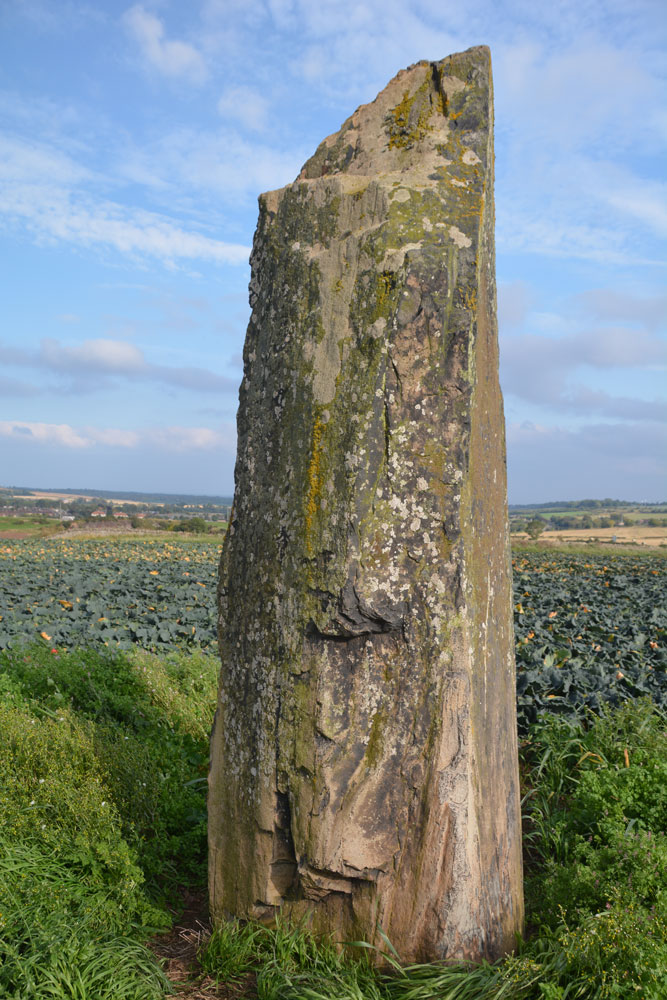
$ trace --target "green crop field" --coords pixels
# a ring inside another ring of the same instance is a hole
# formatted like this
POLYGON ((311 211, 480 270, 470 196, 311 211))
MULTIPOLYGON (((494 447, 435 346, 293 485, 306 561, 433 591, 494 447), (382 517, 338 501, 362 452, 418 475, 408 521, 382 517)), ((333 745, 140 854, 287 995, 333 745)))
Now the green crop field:
POLYGON ((603 703, 614 705, 629 698, 647 695, 659 706, 667 707, 667 563, 659 556, 573 554, 535 551, 514 554, 514 609, 517 667, 517 690, 520 722, 534 722, 540 711, 549 710, 573 716, 587 709, 598 711, 603 703))
POLYGON ((150 650, 192 647, 205 648, 215 642, 214 598, 220 543, 178 540, 133 540, 106 538, 100 540, 68 539, 0 541, 0 649, 20 645, 38 638, 56 648, 99 644, 123 650, 137 646, 150 650))
MULTIPOLYGON (((57 649, 100 644, 120 651, 136 648, 166 652, 185 648, 216 649, 215 595, 219 542, 170 539, 166 540, 76 539, 5 541, 0 546, 0 649, 17 647, 36 640, 57 649)), ((572 715, 646 693, 660 706, 667 706, 666 657, 667 631, 667 560, 649 555, 602 555, 526 551, 514 557, 514 603, 518 677, 518 702, 522 725, 534 720, 541 709, 572 715)))

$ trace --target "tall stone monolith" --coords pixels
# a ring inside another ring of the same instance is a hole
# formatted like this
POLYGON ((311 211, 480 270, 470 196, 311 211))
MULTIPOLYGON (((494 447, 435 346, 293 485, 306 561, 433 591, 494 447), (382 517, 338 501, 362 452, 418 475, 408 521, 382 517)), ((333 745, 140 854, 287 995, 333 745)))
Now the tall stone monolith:
POLYGON ((234 509, 220 567, 221 678, 210 774, 210 890, 213 915, 271 919, 280 909, 339 939, 375 939, 380 926, 404 960, 494 958, 511 947, 522 922, 522 878, 503 410, 498 378, 494 238, 492 95, 489 51, 482 47, 404 70, 321 144, 293 184, 261 196, 250 287, 252 313, 245 342, 234 509))

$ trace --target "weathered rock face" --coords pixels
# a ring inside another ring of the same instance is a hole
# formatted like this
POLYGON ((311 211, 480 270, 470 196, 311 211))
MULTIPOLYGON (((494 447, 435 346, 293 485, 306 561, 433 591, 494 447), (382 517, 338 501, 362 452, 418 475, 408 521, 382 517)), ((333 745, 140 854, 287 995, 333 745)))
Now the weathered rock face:
POLYGON ((372 940, 380 925, 404 959, 495 957, 512 946, 523 919, 513 653, 502 402, 499 389, 495 305, 492 104, 489 51, 478 47, 435 63, 422 62, 398 74, 372 104, 359 108, 337 134, 325 140, 291 186, 263 195, 252 257, 251 306, 239 410, 235 506, 220 568, 221 679, 210 775, 210 890, 213 915, 270 918, 279 906, 293 916, 310 912, 315 930, 372 940))

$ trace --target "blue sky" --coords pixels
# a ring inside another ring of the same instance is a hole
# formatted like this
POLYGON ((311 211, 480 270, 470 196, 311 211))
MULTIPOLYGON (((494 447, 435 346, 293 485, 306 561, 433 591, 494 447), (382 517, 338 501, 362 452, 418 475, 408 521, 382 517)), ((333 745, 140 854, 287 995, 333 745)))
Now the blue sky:
POLYGON ((2 300, 0 335, 0 484, 231 494, 240 360, 247 319, 248 255, 256 222, 258 193, 291 182, 314 150, 359 104, 371 100, 398 70, 420 59, 438 59, 476 44, 491 45, 495 79, 497 256, 502 383, 505 396, 510 503, 606 496, 650 500, 665 499, 667 316, 666 50, 667 22, 663 0, 572 0, 495 2, 491 0, 319 0, 145 0, 0 0, 0 240, 2 300))

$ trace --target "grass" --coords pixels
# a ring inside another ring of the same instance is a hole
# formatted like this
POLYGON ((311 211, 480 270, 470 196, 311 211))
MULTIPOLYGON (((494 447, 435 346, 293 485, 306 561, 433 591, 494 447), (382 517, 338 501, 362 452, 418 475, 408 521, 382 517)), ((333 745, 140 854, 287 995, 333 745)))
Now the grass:
POLYGON ((518 944, 516 954, 494 965, 448 967, 438 963, 401 967, 385 938, 384 967, 377 968, 366 959, 369 950, 361 942, 338 950, 329 940, 316 944, 304 928, 291 928, 279 922, 275 929, 232 922, 214 931, 202 960, 207 971, 227 982, 255 973, 259 1000, 453 1000, 631 1000, 660 1000, 667 995, 667 742, 663 718, 648 701, 639 701, 576 725, 557 717, 542 717, 522 748, 528 920, 529 936, 518 944))
POLYGON ((168 927, 171 919, 164 906, 180 886, 205 884, 206 858, 205 778, 218 663, 201 653, 157 658, 145 653, 117 655, 87 649, 59 655, 41 647, 0 653, 0 997, 152 1000, 165 995, 167 980, 143 941, 158 929, 168 927))
POLYGON ((23 533, 26 537, 45 537, 61 531, 62 527, 60 520, 39 515, 29 516, 20 516, 0 515, 0 532, 10 531, 23 533))
MULTIPOLYGON (((205 776, 217 671, 217 659, 200 652, 167 656, 87 650, 56 653, 42 647, 0 653, 0 996, 24 1000, 157 1000, 168 993, 168 983, 144 941, 170 920, 164 905, 180 885, 205 885, 205 776)), ((233 921, 216 929, 200 956, 206 974, 255 991, 260 1000, 630 1000, 662 1000, 667 993, 667 742, 663 717, 649 701, 633 701, 612 712, 574 722, 544 715, 531 729, 521 748, 528 920, 526 938, 506 961, 474 967, 421 964, 402 967, 386 938, 382 957, 362 942, 315 941, 306 928, 278 922, 275 928, 233 921)))
POLYGON ((637 544, 623 544, 615 543, 606 545, 598 542, 560 542, 556 540, 530 541, 513 536, 511 540, 511 548, 513 553, 542 553, 550 551, 580 556, 585 555, 608 557, 619 555, 629 555, 641 557, 654 557, 667 559, 667 547, 659 546, 644 546, 637 544))

